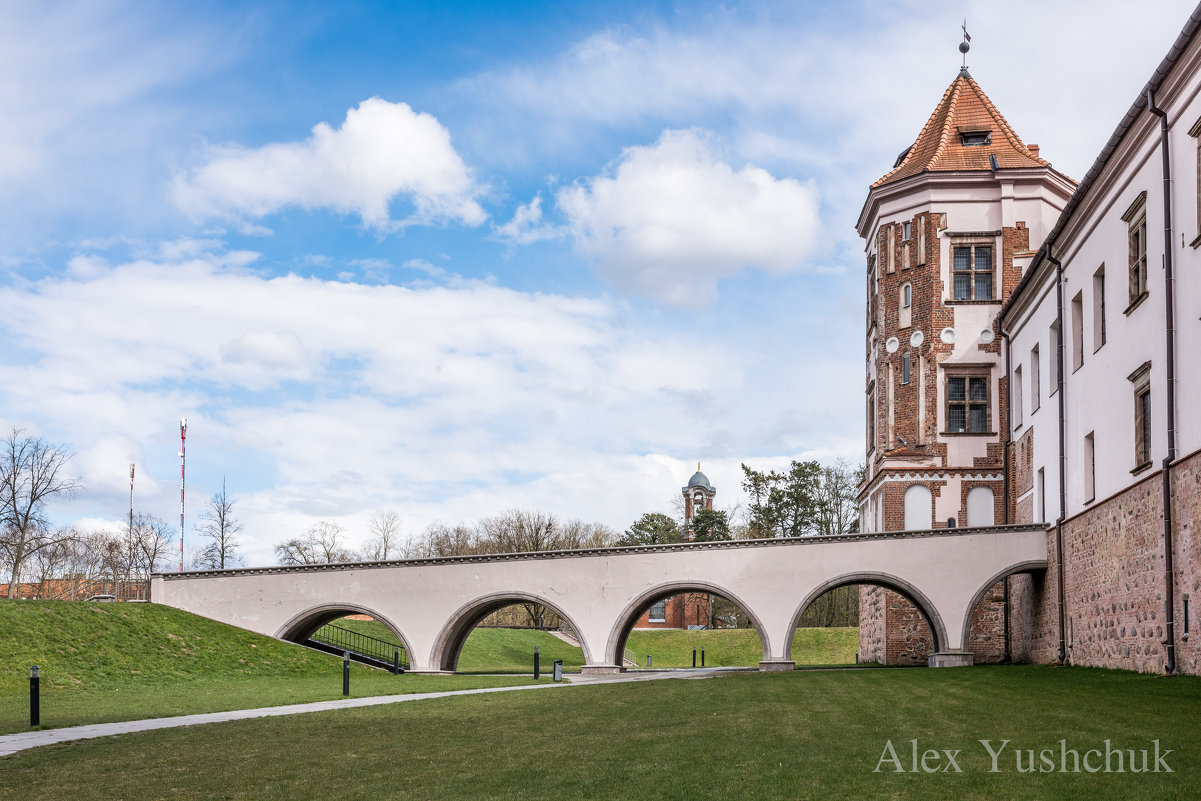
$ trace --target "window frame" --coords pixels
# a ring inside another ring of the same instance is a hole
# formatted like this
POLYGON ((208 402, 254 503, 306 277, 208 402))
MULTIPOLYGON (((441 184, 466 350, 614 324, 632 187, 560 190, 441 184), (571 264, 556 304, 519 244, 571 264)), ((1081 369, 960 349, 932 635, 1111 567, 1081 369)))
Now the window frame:
POLYGON ((1147 193, 1144 189, 1122 216, 1122 220, 1127 223, 1129 304, 1124 313, 1128 315, 1149 295, 1148 278, 1147 230, 1146 207, 1147 193))
POLYGON ((1030 379, 1031 383, 1030 400, 1030 414, 1032 415, 1041 408, 1040 344, 1036 342, 1030 352, 1030 379))
POLYGON ((1023 406, 1023 366, 1019 364, 1013 371, 1012 402, 1012 406, 1014 422, 1014 430, 1020 429, 1023 424, 1024 411, 1023 406))
POLYGON ((648 623, 666 623, 666 609, 668 599, 664 598, 651 604, 647 612, 648 623), (658 618, 655 615, 656 607, 661 607, 658 618))
POLYGON ((945 365, 941 367, 943 374, 943 401, 944 407, 942 420, 944 436, 996 436, 993 408, 992 365, 945 365), (984 408, 984 430, 973 430, 971 423, 972 419, 972 408, 981 406, 984 408), (963 430, 952 430, 952 410, 959 407, 963 409, 963 430), (984 396, 983 400, 972 400, 973 379, 983 380, 984 396), (952 400, 952 382, 963 380, 963 399, 952 400))
POLYGON ((1135 467, 1129 472, 1136 474, 1150 468, 1153 462, 1151 390, 1150 385, 1151 361, 1146 361, 1128 376, 1133 388, 1134 455, 1135 467))
POLYGON ((949 296, 948 303, 1000 303, 998 297, 1000 293, 997 278, 997 265, 996 260, 998 249, 994 238, 957 238, 950 243, 951 252, 950 267, 949 296), (957 297, 956 279, 958 275, 969 275, 969 297, 957 297), (959 249, 969 249, 969 270, 957 269, 956 254, 959 249), (978 282, 987 273, 989 281, 989 298, 978 298, 977 290, 978 282), (988 269, 984 270, 978 269, 977 250, 985 247, 989 250, 988 269))

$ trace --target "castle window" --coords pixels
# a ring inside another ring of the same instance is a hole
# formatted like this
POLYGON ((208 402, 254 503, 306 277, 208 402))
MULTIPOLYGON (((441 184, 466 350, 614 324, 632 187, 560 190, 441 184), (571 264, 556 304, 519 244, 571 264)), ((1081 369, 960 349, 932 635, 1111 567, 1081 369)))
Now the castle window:
POLYGON ((1104 277, 1105 269, 1103 263, 1093 277, 1093 343, 1094 353, 1098 351, 1106 342, 1105 295, 1104 277))
POLYGON ((993 291, 993 250, 991 245, 960 245, 953 248, 953 300, 992 300, 994 296, 993 291))
POLYGON ((648 614, 648 622, 655 623, 666 623, 666 598, 651 605, 648 614))
POLYGON ((1022 368, 1020 365, 1013 370, 1013 411, 1014 429, 1021 427, 1023 415, 1023 396, 1022 373, 1022 368))
POLYGON ((907 353, 903 355, 902 360, 901 381, 902 385, 906 385, 910 383, 911 371, 911 355, 907 353))
POLYGON ((1197 237, 1190 243, 1192 248, 1196 248, 1201 245, 1201 119, 1198 119, 1189 131, 1189 136, 1196 140, 1196 174, 1197 182, 1196 186, 1197 210, 1197 237))
POLYGON ((1084 439, 1083 475, 1084 481, 1084 499, 1086 503, 1093 501, 1095 497, 1095 447, 1094 432, 1090 432, 1084 439))
POLYGON ((867 403, 867 440, 869 452, 873 451, 876 447, 876 410, 875 383, 869 385, 867 394, 868 398, 867 403))
POLYGON ((1071 312, 1073 360, 1073 370, 1079 369, 1083 365, 1084 354, 1083 307, 1083 298, 1082 292, 1075 295, 1071 302, 1071 312))
POLYGON ((899 303, 898 326, 901 328, 910 327, 912 319, 912 288, 910 283, 905 283, 900 288, 899 303))
POLYGON ((1147 296, 1147 251, 1146 191, 1142 191, 1123 216, 1123 220, 1128 223, 1129 305, 1125 313, 1129 314, 1147 296))
POLYGON ((1135 370, 1128 378, 1134 386, 1135 466, 1131 472, 1138 473, 1150 466, 1152 458, 1151 441, 1152 430, 1151 425, 1150 364, 1149 360, 1135 370))
POLYGON ((984 370, 975 372, 950 374, 946 380, 946 432, 954 434, 983 434, 990 433, 989 396, 989 373, 984 370))
POLYGON ((1037 343, 1032 349, 1030 355, 1030 381, 1031 385, 1030 394, 1030 410, 1032 414, 1040 408, 1041 402, 1040 354, 1039 347, 1037 343))
POLYGON ((907 241, 911 239, 911 223, 907 221, 903 223, 903 240, 907 241))

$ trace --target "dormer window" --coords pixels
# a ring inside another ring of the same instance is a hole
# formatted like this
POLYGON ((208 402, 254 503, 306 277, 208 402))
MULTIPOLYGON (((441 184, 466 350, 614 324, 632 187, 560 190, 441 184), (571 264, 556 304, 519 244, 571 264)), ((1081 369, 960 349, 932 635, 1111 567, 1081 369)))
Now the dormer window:
POLYGON ((958 128, 961 138, 961 144, 966 147, 987 146, 991 144, 991 129, 987 127, 968 126, 958 128))

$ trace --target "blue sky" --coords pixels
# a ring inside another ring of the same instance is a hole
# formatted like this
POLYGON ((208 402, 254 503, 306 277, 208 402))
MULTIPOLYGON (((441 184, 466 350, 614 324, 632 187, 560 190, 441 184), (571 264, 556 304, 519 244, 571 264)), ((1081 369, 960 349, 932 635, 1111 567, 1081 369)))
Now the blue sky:
POLYGON ((55 509, 60 521, 107 526, 126 514, 128 462, 138 463, 137 508, 171 519, 178 514, 178 418, 188 416, 189 534, 200 506, 225 477, 244 521, 247 562, 271 562, 271 545, 323 519, 340 521, 357 542, 372 511, 396 509, 409 533, 521 506, 624 528, 644 511, 666 510, 700 459, 727 508, 739 504, 739 462, 770 468, 797 457, 859 460, 862 449, 862 246, 852 229, 868 186, 913 139, 959 67, 959 26, 966 15, 972 35, 971 72, 1022 136, 1069 176, 1082 175, 1191 12, 1187 2, 1146 2, 1134 16, 1121 3, 1018 3, 604 3, 5 3, 0 17, 0 357, 0 422, 70 444, 87 491, 55 509))

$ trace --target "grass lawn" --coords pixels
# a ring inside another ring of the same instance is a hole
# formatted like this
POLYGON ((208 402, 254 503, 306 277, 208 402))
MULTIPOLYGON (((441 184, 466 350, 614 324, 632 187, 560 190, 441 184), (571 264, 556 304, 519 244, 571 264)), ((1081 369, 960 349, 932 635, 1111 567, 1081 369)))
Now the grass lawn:
MULTIPOLYGON (((516 673, 532 673, 534 646, 539 647, 541 670, 551 672, 553 659, 563 659, 565 670, 578 671, 584 661, 581 649, 570 645, 547 632, 523 629, 476 628, 468 637, 460 657, 458 668, 459 672, 516 673)), ((400 643, 385 625, 374 620, 366 621, 342 619, 335 621, 336 625, 393 643, 400 643)))
MULTIPOLYGON (((645 667, 647 654, 651 655, 653 667, 688 667, 692 665, 692 649, 697 648, 697 664, 700 665, 700 649, 705 648, 705 665, 710 666, 757 666, 762 657, 762 648, 759 636, 753 629, 719 629, 715 630, 643 630, 631 632, 626 646, 637 654, 639 666, 645 667)), ((805 628, 796 630, 793 641, 792 659, 799 665, 825 665, 854 664, 858 645, 858 628, 805 628)))
MULTIPOLYGON (((626 647, 636 653, 640 667, 645 667, 647 654, 651 655, 653 667, 689 667, 692 663, 692 648, 698 649, 698 666, 700 662, 700 649, 704 647, 706 666, 757 666, 763 655, 759 635, 753 629, 722 629, 718 630, 643 630, 631 632, 626 647)), ((545 632, 519 629, 477 628, 469 635, 460 658, 459 670, 464 672, 527 673, 532 671, 533 647, 539 646, 543 668, 549 671, 552 659, 563 659, 565 671, 578 670, 583 663, 582 651, 545 632)), ((799 665, 837 665, 854 664, 858 645, 858 628, 806 628, 795 631, 793 646, 793 660, 799 665)), ((380 622, 342 619, 336 625, 393 643, 399 642, 389 629, 380 622)))
MULTIPOLYGON (((166 607, 150 604, 104 604, 58 601, 13 601, 0 599, 0 734, 28 730, 29 666, 41 666, 42 726, 53 727, 306 702, 341 697, 341 659, 255 634, 166 607)), ((530 681, 519 677, 399 676, 352 664, 351 695, 360 696, 519 684, 530 681)))
POLYGON ((750 674, 688 681, 672 680, 469 697, 151 732, 47 747, 0 759, 0 794, 25 799, 366 799, 847 799, 1143 799, 1195 801, 1201 781, 1201 739, 1195 717, 1201 706, 1201 680, 1073 668, 984 666, 949 670, 876 670, 750 674), (1014 749, 1058 748, 1060 738, 1082 753, 1111 740, 1114 747, 1142 749, 1158 738, 1174 773, 1017 773, 1014 749), (907 769, 912 738, 925 750, 956 750, 960 772, 896 773, 891 762, 874 772, 890 739, 907 769), (1012 740, 998 761, 999 773, 989 773, 990 760, 979 740, 1012 740))

